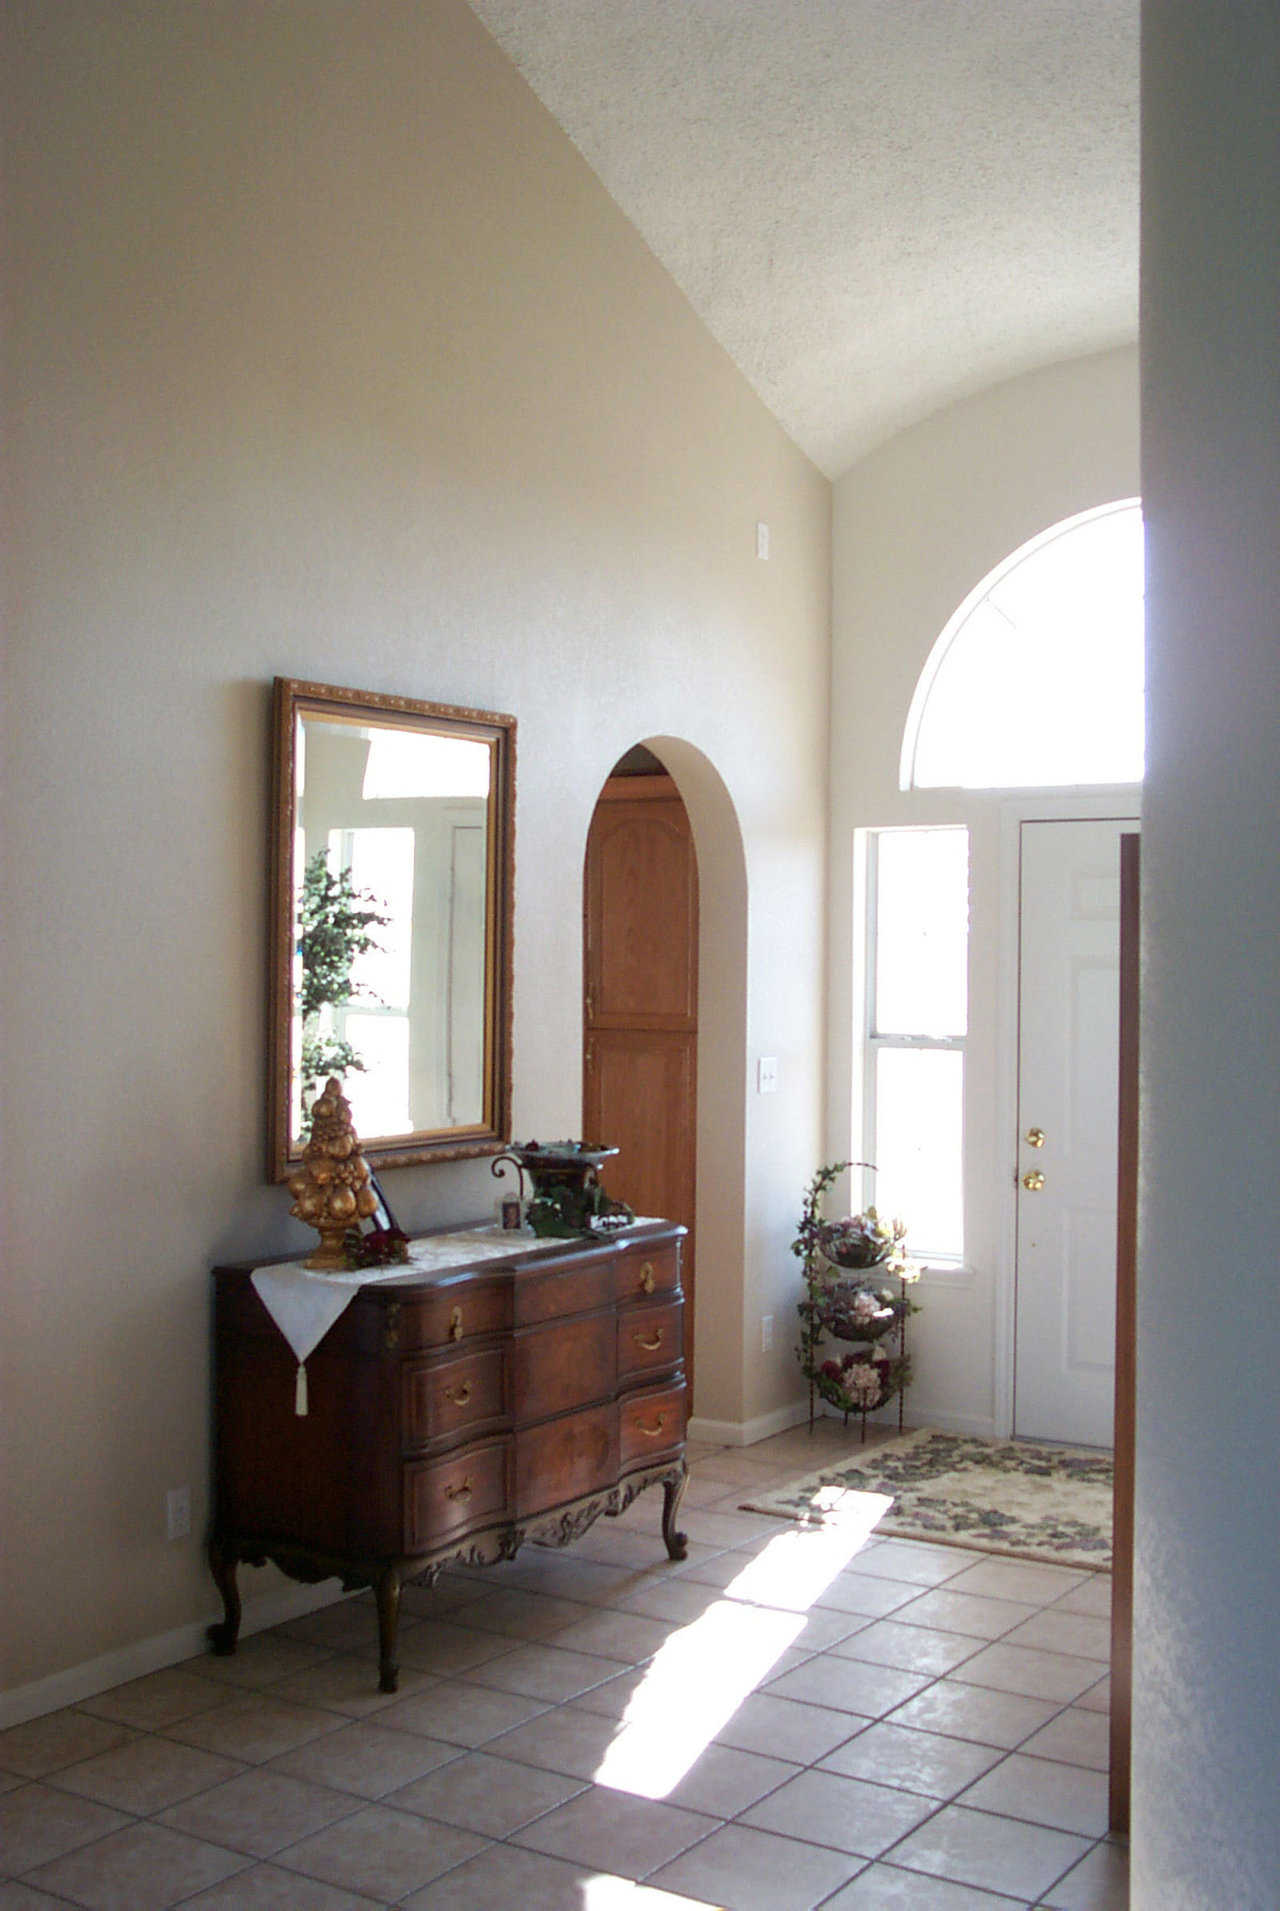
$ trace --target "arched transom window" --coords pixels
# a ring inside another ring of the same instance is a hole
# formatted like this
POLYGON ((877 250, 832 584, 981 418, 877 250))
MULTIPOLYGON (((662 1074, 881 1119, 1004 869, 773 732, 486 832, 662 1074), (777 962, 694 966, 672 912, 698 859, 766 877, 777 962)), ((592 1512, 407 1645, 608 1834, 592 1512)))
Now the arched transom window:
POLYGON ((1024 545, 979 583, 945 626, 921 674, 905 728, 900 787, 1014 788, 1139 782, 1144 768, 1143 537, 1140 501, 1127 499, 1066 520, 1024 545))

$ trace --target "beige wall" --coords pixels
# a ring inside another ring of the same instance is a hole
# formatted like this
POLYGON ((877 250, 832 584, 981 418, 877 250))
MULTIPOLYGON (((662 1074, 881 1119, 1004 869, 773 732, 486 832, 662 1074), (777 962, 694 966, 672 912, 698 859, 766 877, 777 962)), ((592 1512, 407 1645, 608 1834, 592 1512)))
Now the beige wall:
MULTIPOLYGON (((1012 1319, 1011 1094, 1010 871, 1007 843, 1011 820, 1052 810, 1034 796, 966 791, 899 791, 899 761, 907 715, 920 672, 946 622, 991 570, 1037 533, 1084 509, 1139 494, 1137 351, 1129 348, 1061 364, 1000 384, 903 432, 840 480, 835 490, 828 1065, 828 1158, 861 1157, 859 1082, 852 1067, 862 1002, 855 989, 854 831, 926 823, 966 824, 970 833, 970 1017, 966 1067, 966 1266, 924 1277, 919 1296, 925 1309, 911 1327, 914 1374, 909 1408, 913 1419, 979 1433, 1008 1430, 1012 1319)), ((1137 806, 1138 792, 1130 790, 1117 811, 1127 815, 1137 806)), ((1062 812, 1089 814, 1087 797, 1062 812)))
MULTIPOLYGON (((796 1392, 790 1348, 763 1364, 757 1313, 789 1308, 795 1268, 785 1253, 800 1188, 819 1150, 830 488, 785 438, 460 1, 202 6, 23 1, 9 9, 13 312, 7 440, 12 475, 9 670, 5 1179, 10 1206, 4 1277, 4 1685, 18 1688, 211 1614, 199 1543, 163 1540, 164 1489, 190 1481, 198 1533, 207 1509, 208 1263, 298 1243, 283 1192, 263 1184, 264 865, 268 684, 275 672, 512 711, 519 717, 515 1128, 572 1132, 580 1117, 580 877, 587 824, 598 787, 619 753, 643 736, 664 740, 689 792, 711 895, 720 1050, 705 1051, 699 1410, 733 1422, 781 1406, 796 1392), (747 1096, 758 1050, 781 1057, 781 1093, 747 1096), (756 519, 771 523, 773 560, 754 557, 756 519)), ((392 1197, 413 1226, 487 1212, 493 1188, 482 1166, 398 1174, 392 1197)))

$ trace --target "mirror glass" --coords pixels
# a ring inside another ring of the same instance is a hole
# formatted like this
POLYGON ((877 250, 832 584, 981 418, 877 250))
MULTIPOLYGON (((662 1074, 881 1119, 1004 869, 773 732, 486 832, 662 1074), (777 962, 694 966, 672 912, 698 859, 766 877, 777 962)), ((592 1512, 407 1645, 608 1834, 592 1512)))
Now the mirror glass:
POLYGON ((509 1128, 510 988, 514 718, 279 679, 276 684, 272 1000, 272 1174, 281 1179, 306 1145, 309 1105, 331 1074, 340 1077, 366 1157, 376 1166, 495 1151, 509 1128))

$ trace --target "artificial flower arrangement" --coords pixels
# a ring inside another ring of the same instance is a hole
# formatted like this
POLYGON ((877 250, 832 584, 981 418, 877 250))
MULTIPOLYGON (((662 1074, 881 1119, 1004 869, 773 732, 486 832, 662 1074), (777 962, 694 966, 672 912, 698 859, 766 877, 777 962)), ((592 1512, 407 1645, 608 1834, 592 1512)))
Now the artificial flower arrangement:
POLYGON ((906 1292, 920 1271, 907 1260, 905 1222, 882 1220, 873 1206, 834 1223, 822 1219, 821 1204, 826 1190, 849 1167, 871 1167, 868 1163, 840 1162, 820 1167, 806 1190, 802 1215, 792 1250, 804 1264, 805 1296, 798 1306, 801 1328, 797 1357, 813 1390, 844 1414, 873 1412, 906 1387, 911 1374, 902 1346, 901 1324, 918 1307, 906 1292), (850 1344, 851 1350, 837 1359, 824 1350, 827 1338, 850 1344), (878 1343, 893 1336, 895 1351, 878 1343))

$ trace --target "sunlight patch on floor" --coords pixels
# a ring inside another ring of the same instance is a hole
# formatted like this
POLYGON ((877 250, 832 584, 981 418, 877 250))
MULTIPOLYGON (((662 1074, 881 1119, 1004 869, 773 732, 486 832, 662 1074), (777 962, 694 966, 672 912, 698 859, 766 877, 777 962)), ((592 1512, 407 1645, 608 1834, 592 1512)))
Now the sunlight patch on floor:
POLYGON ((594 1776, 598 1784, 652 1799, 666 1798, 802 1632, 809 1607, 848 1564, 892 1502, 883 1495, 861 1495, 868 1503, 865 1517, 842 1519, 838 1525, 787 1530, 760 1550, 698 1619, 674 1633, 653 1657, 594 1776))

